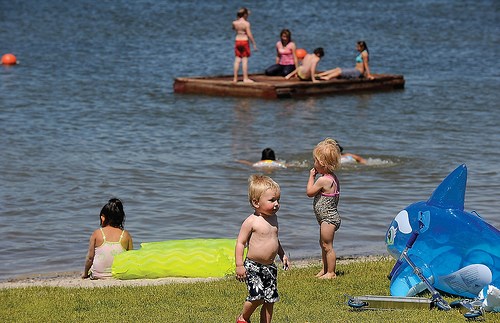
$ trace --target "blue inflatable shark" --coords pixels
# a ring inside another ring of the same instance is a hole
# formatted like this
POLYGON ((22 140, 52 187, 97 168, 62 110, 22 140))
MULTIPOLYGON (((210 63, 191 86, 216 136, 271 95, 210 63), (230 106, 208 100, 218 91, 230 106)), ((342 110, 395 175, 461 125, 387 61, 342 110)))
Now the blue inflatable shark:
POLYGON ((483 287, 490 284, 500 288, 500 231, 486 222, 476 213, 471 213, 464 211, 464 204, 467 176, 467 169, 465 165, 461 165, 451 172, 435 190, 428 201, 423 201, 412 204, 400 212, 391 223, 386 233, 386 246, 390 254, 397 259, 401 259, 401 253, 406 252, 413 264, 399 260, 391 274, 390 292, 394 296, 413 296, 426 289, 425 285, 415 272, 415 267, 421 271, 431 285, 437 289, 451 294, 471 298, 476 297, 483 287))

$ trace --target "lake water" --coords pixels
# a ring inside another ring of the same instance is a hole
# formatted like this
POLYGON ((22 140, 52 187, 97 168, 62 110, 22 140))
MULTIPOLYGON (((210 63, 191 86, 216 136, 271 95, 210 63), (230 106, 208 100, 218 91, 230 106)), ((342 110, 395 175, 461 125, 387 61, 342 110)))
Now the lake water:
POLYGON ((13 52, 20 62, 19 66, 0 66, 0 279, 31 273, 82 270, 89 236, 99 226, 99 209, 113 196, 123 200, 127 216, 126 227, 133 236, 135 249, 143 242, 192 238, 236 237, 242 220, 253 211, 247 201, 247 178, 255 170, 234 161, 238 159, 259 160, 262 148, 272 147, 279 157, 298 166, 270 173, 281 186, 280 238, 292 258, 319 258, 318 228, 305 187, 312 162, 311 151, 315 144, 326 137, 337 138, 346 150, 369 158, 369 165, 343 168, 338 174, 343 188, 339 208, 343 221, 334 242, 338 256, 376 255, 385 254, 384 236, 391 219, 406 205, 427 199, 445 176, 463 162, 469 169, 465 209, 478 211, 487 221, 499 229, 500 155, 500 69, 497 57, 500 42, 499 1, 301 1, 258 1, 235 3, 231 1, 140 0, 102 1, 11 1, 0 2, 0 54, 13 52), (231 23, 240 4, 251 8, 250 23, 260 51, 253 52, 249 64, 250 73, 261 72, 274 62, 274 45, 282 28, 289 28, 297 45, 310 51, 321 45, 327 53, 318 68, 353 67, 357 39, 368 43, 372 73, 404 74, 407 88, 399 91, 328 96, 296 100, 267 101, 255 98, 211 97, 173 94, 173 78, 180 76, 232 74, 233 57, 231 23))

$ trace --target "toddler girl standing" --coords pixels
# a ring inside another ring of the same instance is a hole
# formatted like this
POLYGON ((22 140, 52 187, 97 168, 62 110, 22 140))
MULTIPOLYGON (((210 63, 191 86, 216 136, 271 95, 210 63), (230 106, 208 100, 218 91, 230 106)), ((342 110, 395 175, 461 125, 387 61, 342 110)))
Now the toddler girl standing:
POLYGON ((310 169, 309 179, 307 184, 306 193, 308 197, 314 197, 313 203, 313 207, 316 218, 320 227, 320 237, 319 241, 322 252, 323 269, 315 276, 324 279, 336 278, 335 270, 336 264, 336 255, 333 246, 334 235, 340 226, 341 220, 337 208, 340 192, 340 187, 338 179, 333 172, 340 167, 341 159, 341 155, 337 141, 327 138, 315 146, 313 151, 314 163, 314 168, 310 169), (315 181, 317 174, 323 175, 315 181))
POLYGON ((114 256, 125 251, 133 249, 133 243, 132 238, 128 231, 124 230, 123 226, 125 219, 125 215, 122 203, 119 199, 115 198, 109 200, 107 204, 102 209, 100 213, 100 228, 94 231, 90 238, 88 253, 86 259, 84 272, 81 278, 89 278, 94 279, 107 278, 111 277, 111 269, 114 256))

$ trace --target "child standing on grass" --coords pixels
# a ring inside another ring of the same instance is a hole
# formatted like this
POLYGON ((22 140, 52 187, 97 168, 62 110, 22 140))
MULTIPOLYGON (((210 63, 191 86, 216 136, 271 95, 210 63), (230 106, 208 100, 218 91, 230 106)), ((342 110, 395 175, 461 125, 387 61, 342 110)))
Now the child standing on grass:
POLYGON ((102 209, 100 213, 100 228, 94 231, 90 238, 88 253, 86 259, 84 271, 82 278, 98 279, 105 278, 109 278, 112 276, 111 271, 114 256, 125 251, 133 249, 133 243, 132 238, 128 231, 124 230, 123 226, 125 219, 125 215, 122 203, 119 199, 115 198, 109 200, 107 204, 102 209))
POLYGON ((281 260, 285 270, 289 268, 290 263, 281 245, 278 235, 278 221, 276 213, 279 209, 280 191, 279 185, 268 176, 260 175, 252 175, 249 179, 248 195, 250 203, 254 209, 254 213, 247 217, 241 227, 237 240, 235 249, 236 279, 240 281, 246 281, 249 294, 243 306, 242 312, 237 318, 237 323, 250 322, 250 317, 257 307, 262 305, 260 313, 260 322, 271 322, 273 311, 273 304, 279 300, 277 285, 277 267, 274 262, 277 254, 281 260), (245 245, 248 246, 247 257, 243 259, 245 245))
POLYGON ((322 252, 323 269, 315 276, 324 279, 336 278, 336 255, 333 247, 333 243, 335 232, 340 228, 341 220, 337 207, 340 193, 340 187, 338 179, 334 171, 340 167, 341 159, 341 154, 337 141, 327 138, 316 145, 313 151, 314 163, 314 167, 310 171, 306 191, 307 197, 314 197, 313 203, 313 207, 316 218, 320 227, 320 237, 319 241, 322 252), (317 174, 323 175, 315 181, 317 174))

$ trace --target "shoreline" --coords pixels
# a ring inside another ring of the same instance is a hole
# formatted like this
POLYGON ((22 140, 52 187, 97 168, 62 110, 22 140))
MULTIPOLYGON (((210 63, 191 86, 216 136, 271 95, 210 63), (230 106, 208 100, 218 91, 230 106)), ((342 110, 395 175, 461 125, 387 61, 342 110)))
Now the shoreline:
MULTIPOLYGON (((225 278, 196 278, 174 277, 151 279, 118 280, 113 278, 109 279, 93 280, 81 278, 81 272, 72 271, 70 272, 57 272, 38 274, 27 274, 0 281, 0 289, 36 287, 52 287, 75 288, 99 288, 115 286, 150 286, 163 285, 177 283, 187 283, 206 282, 225 278)), ((363 262, 367 261, 371 262, 383 259, 393 259, 386 255, 380 255, 377 256, 341 257, 337 258, 337 264, 346 264, 354 262, 363 262)), ((292 262, 292 268, 302 268, 321 264, 321 259, 300 259, 292 262)))

